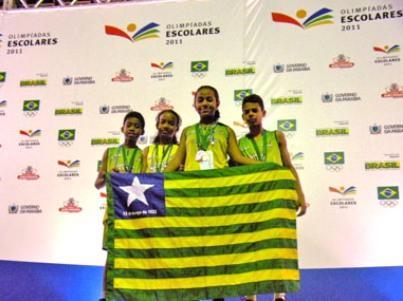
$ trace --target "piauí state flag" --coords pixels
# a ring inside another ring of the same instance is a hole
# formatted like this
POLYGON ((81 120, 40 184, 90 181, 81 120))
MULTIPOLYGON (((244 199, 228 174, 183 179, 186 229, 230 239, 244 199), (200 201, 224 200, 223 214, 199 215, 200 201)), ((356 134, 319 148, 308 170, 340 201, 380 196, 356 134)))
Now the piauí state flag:
POLYGON ((107 300, 146 301, 186 301, 264 293, 295 291, 299 289, 299 273, 297 256, 296 203, 295 179, 289 170, 274 164, 263 164, 199 171, 141 174, 124 174, 112 173, 107 175, 108 209, 108 220, 109 228, 107 241, 108 247, 107 272, 107 300))

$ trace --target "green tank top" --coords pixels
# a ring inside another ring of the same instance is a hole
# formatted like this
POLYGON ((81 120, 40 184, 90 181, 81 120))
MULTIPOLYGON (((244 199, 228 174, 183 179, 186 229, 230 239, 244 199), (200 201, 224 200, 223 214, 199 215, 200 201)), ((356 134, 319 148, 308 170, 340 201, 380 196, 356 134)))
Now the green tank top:
POLYGON ((143 158, 142 151, 137 147, 133 148, 129 148, 122 146, 114 147, 108 148, 107 172, 111 172, 112 170, 116 169, 122 172, 140 173, 142 170, 143 162, 143 158))
POLYGON ((277 140, 276 131, 268 131, 264 130, 263 134, 254 139, 250 138, 247 136, 240 138, 238 143, 241 151, 244 156, 257 160, 262 160, 266 162, 272 162, 280 165, 284 165, 281 158, 281 155, 277 140), (265 139, 267 142, 265 155, 263 151, 265 148, 263 144, 265 139), (259 158, 257 151, 256 152, 256 147, 258 150, 263 158, 259 158), (253 141, 253 139, 257 143, 255 148, 253 141))
MULTIPOLYGON (((209 140, 207 151, 211 151, 213 155, 213 168, 219 169, 220 168, 228 167, 228 141, 229 133, 228 128, 225 124, 217 123, 212 125, 207 125, 207 129, 212 131, 212 134, 209 140)), ((185 133, 186 149, 186 158, 184 168, 185 171, 194 170, 201 170, 200 163, 196 160, 196 156, 199 150, 197 139, 197 133, 196 129, 199 124, 195 124, 184 129, 185 133)))
POLYGON ((149 145, 146 161, 147 159, 147 168, 146 173, 155 172, 159 172, 165 169, 168 163, 172 160, 178 149, 178 145, 176 144, 166 145, 154 144, 149 145))

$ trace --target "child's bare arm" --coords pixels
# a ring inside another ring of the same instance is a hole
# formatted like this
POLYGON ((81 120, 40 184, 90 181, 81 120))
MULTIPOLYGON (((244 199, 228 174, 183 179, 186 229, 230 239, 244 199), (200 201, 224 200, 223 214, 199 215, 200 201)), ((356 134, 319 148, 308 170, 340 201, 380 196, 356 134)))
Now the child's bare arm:
POLYGON ((104 155, 103 153, 102 164, 100 170, 96 179, 95 184, 94 184, 97 189, 99 189, 105 186, 107 165, 108 157, 108 150, 105 150, 104 155))
POLYGON ((148 167, 147 165, 148 163, 147 159, 149 148, 149 147, 148 145, 145 149, 144 147, 143 154, 143 162, 142 171, 140 172, 145 173, 148 167))
POLYGON ((178 170, 182 163, 183 163, 186 156, 186 133, 185 135, 186 128, 182 133, 181 135, 179 144, 178 149, 174 157, 168 164, 164 170, 164 172, 167 172, 174 171, 178 170))
POLYGON ((307 207, 304 194, 303 193, 301 184, 297 173, 293 165, 292 164, 291 159, 289 153, 287 149, 286 139, 283 133, 278 131, 276 131, 277 138, 279 143, 279 147, 282 159, 284 166, 290 169, 296 180, 296 189, 298 197, 298 216, 302 216, 306 213, 307 207))

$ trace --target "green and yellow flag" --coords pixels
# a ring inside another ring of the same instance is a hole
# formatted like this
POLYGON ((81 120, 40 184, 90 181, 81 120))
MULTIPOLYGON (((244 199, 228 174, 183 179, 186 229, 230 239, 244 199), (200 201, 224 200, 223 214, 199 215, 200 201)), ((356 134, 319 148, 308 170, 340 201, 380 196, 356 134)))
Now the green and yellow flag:
POLYGON ((289 170, 273 163, 201 171, 141 174, 108 174, 108 218, 110 227, 108 233, 107 288, 107 300, 146 301, 186 301, 263 293, 295 291, 299 289, 299 275, 297 253, 295 179, 289 170))

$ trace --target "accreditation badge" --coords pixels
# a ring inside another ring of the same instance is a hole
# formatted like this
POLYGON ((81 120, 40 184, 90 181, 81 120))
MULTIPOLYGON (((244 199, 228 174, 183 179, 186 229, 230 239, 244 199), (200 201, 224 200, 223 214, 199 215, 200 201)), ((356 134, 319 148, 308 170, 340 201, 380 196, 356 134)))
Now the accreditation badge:
POLYGON ((205 151, 203 150, 199 150, 196 154, 196 161, 199 162, 200 168, 202 170, 214 169, 214 159, 213 152, 210 150, 205 151))

